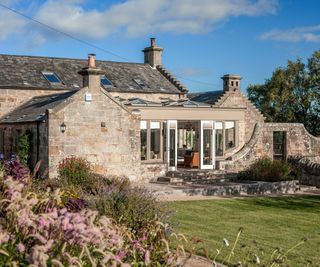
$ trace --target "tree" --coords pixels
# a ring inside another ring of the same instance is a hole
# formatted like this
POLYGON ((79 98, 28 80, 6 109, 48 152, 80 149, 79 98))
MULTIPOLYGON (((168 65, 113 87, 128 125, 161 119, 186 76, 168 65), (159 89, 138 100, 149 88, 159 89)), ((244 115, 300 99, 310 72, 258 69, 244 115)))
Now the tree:
POLYGON ((248 88, 248 94, 249 98, 260 110, 269 122, 294 122, 303 123, 308 131, 312 134, 318 136, 320 135, 320 50, 313 53, 305 65, 299 58, 295 61, 288 61, 287 67, 281 68, 277 68, 273 73, 271 78, 266 80, 264 84, 260 85, 250 85, 248 88))

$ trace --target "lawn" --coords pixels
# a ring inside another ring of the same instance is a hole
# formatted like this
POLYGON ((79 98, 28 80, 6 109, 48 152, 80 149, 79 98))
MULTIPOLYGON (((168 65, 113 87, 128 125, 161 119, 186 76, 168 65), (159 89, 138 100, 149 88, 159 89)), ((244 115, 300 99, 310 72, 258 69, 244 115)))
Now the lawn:
MULTIPOLYGON (((296 196, 294 197, 283 197, 228 199, 172 202, 168 202, 170 209, 177 211, 172 220, 173 225, 176 231, 183 233, 189 237, 197 237, 204 241, 204 246, 208 248, 211 256, 216 253, 216 249, 220 248, 223 243, 223 238, 229 239, 230 246, 226 249, 230 250, 237 235, 239 227, 244 227, 233 258, 233 262, 243 261, 248 250, 254 251, 265 263, 275 249, 278 248, 285 252, 300 242, 302 238, 307 238, 307 242, 288 253, 288 266, 320 266, 320 196, 296 196)), ((225 254, 219 257, 220 261, 225 258, 225 254)))

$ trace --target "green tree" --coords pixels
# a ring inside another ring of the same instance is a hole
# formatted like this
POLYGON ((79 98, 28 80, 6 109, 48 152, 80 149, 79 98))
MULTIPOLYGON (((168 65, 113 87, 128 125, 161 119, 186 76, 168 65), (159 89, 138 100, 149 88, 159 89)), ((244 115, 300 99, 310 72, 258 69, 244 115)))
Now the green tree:
POLYGON ((271 78, 266 80, 264 84, 260 85, 250 85, 248 89, 248 94, 249 98, 260 110, 269 122, 294 122, 303 123, 308 131, 316 136, 320 136, 320 50, 313 53, 305 65, 299 58, 295 61, 288 61, 287 67, 281 68, 277 68, 273 73, 271 78))

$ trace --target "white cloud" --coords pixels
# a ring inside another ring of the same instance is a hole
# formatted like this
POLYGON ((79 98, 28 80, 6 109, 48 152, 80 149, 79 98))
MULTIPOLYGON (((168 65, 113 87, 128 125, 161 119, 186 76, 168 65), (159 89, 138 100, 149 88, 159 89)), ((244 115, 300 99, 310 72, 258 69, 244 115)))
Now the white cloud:
POLYGON ((284 30, 275 29, 265 33, 261 35, 261 39, 264 40, 269 40, 287 42, 320 42, 320 24, 318 25, 311 26, 305 27, 300 27, 284 30))
MULTIPOLYGON (((183 33, 197 34, 211 31, 217 23, 221 22, 233 17, 242 16, 258 16, 266 14, 273 14, 277 11, 278 0, 125 0, 98 10, 93 8, 88 9, 89 0, 46 0, 33 11, 36 19, 57 29, 80 38, 88 38, 101 39, 113 34, 131 37, 135 37, 147 34, 153 34, 162 32, 183 33)), ((48 29, 44 29, 31 23, 21 23, 22 20, 16 16, 8 23, 1 21, 6 25, 0 25, 0 36, 4 37, 9 33, 18 31, 23 26, 36 28, 47 39, 52 38, 52 33, 48 35, 48 29)), ((14 2, 14 0, 6 0, 6 2, 14 2)))

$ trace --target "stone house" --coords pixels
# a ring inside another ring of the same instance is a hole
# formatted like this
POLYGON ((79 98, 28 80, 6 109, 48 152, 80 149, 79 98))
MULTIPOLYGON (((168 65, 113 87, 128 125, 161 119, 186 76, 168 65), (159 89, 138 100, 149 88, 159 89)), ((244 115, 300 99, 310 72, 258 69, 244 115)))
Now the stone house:
POLYGON ((223 75, 223 90, 199 94, 188 94, 188 90, 162 65, 162 48, 155 45, 155 39, 151 37, 151 46, 144 49, 144 63, 131 63, 104 61, 96 61, 94 55, 89 55, 88 60, 6 55, 0 55, 0 151, 7 158, 16 152, 20 134, 30 132, 30 165, 42 160, 42 171, 48 170, 48 177, 55 177, 59 162, 69 156, 79 156, 87 158, 93 165, 94 171, 109 175, 124 175, 133 180, 141 180, 150 181, 170 170, 177 171, 181 168, 210 169, 224 169, 230 171, 236 171, 246 167, 258 158, 266 156, 276 159, 284 159, 294 155, 320 156, 320 139, 310 135, 301 124, 266 123, 263 116, 240 90, 241 77, 237 75, 223 75))

